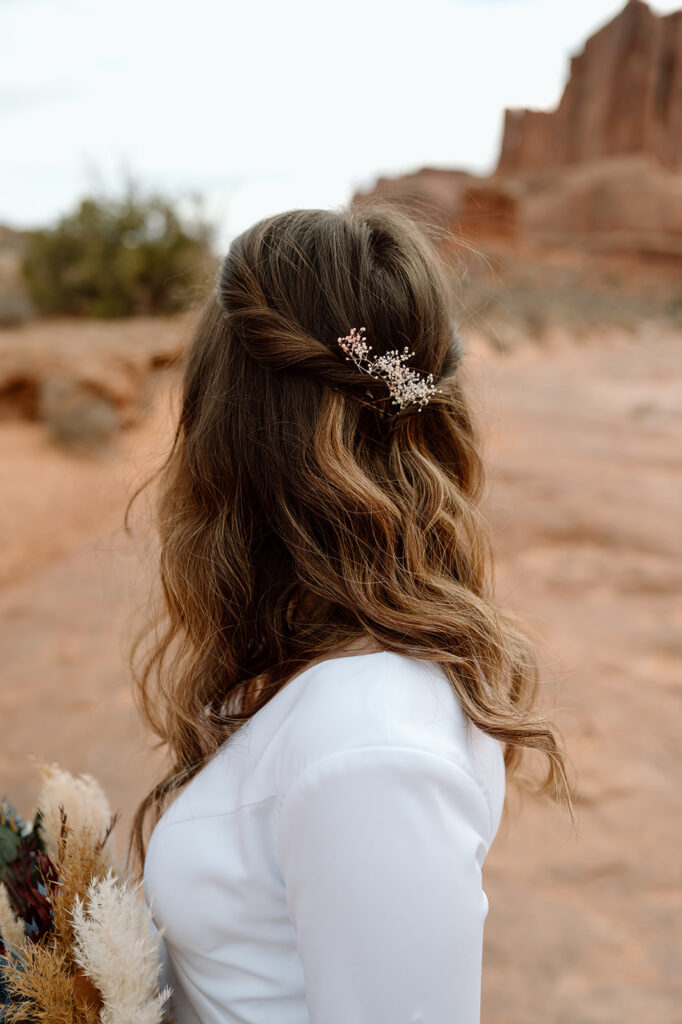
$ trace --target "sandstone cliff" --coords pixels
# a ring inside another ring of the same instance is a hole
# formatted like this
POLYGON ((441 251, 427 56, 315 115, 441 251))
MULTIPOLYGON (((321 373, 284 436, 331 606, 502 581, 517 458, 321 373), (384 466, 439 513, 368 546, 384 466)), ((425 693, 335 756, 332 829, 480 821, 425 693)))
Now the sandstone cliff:
POLYGON ((487 178, 456 171, 425 169, 404 178, 379 180, 372 193, 405 204, 417 216, 440 229, 444 236, 469 237, 486 245, 531 246, 600 255, 624 254, 666 266, 673 287, 682 259, 682 10, 659 18, 640 0, 630 0, 620 14, 588 40, 581 54, 573 58, 568 82, 556 112, 507 111, 504 138, 496 172, 487 178))
POLYGON ((507 110, 498 170, 505 173, 564 166, 613 155, 649 154, 666 167, 682 169, 682 10, 660 18, 641 0, 631 0, 621 13, 588 40, 582 52, 572 59, 569 79, 556 111, 507 110))

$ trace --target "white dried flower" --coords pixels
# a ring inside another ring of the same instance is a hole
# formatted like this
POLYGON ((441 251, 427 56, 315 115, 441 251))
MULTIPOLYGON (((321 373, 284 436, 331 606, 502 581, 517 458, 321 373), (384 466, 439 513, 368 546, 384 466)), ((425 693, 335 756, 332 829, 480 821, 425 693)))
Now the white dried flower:
POLYGON ((369 356, 372 346, 368 346, 364 335, 366 327, 351 328, 349 335, 336 340, 346 354, 346 359, 351 360, 364 372, 377 379, 385 379, 392 397, 392 404, 399 406, 400 410, 413 403, 418 404, 420 413, 423 406, 427 404, 434 393, 442 390, 435 386, 433 373, 422 378, 417 370, 402 365, 415 354, 405 346, 402 354, 396 349, 391 350, 380 356, 369 356))
POLYGON ((152 932, 150 911, 127 882, 118 881, 111 871, 104 879, 92 880, 83 900, 76 896, 72 912, 74 934, 73 953, 75 960, 99 990, 103 1000, 101 1024, 162 1024, 164 1007, 171 994, 169 985, 159 992, 158 987, 162 964, 160 954, 162 931, 152 932))
POLYGON ((0 940, 6 945, 18 949, 25 943, 25 925, 15 914, 5 883, 0 883, 0 940))
POLYGON ((111 822, 112 813, 104 791, 94 777, 84 773, 77 777, 55 764, 49 765, 41 765, 43 782, 38 801, 47 856, 52 860, 56 858, 61 827, 61 806, 65 809, 67 824, 76 834, 87 827, 97 839, 103 838, 111 822))

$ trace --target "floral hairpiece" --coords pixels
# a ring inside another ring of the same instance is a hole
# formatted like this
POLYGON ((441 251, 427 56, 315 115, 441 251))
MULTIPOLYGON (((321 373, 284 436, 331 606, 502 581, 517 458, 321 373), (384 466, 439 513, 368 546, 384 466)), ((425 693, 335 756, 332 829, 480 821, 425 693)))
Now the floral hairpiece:
POLYGON ((383 379, 387 382, 392 398, 392 404, 400 406, 400 410, 413 403, 418 403, 420 413, 423 406, 427 404, 434 393, 441 390, 435 386, 433 374, 429 373, 426 377, 420 377, 418 370, 402 365, 415 354, 405 346, 402 354, 396 349, 390 350, 383 355, 368 356, 373 346, 368 346, 364 335, 367 328, 351 328, 349 335, 337 339, 339 346, 347 353, 346 359, 354 362, 359 369, 377 379, 383 379))

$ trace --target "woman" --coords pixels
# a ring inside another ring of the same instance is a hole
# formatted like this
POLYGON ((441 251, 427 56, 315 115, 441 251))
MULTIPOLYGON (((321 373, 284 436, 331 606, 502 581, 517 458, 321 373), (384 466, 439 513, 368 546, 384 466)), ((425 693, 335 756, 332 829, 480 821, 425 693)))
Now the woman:
POLYGON ((179 423, 162 478, 158 509, 162 603, 160 626, 136 676, 143 714, 170 753, 170 771, 141 804, 134 825, 133 846, 142 862, 147 812, 155 824, 144 862, 145 892, 165 937, 176 1024, 472 1024, 479 1021, 483 927, 487 906, 480 869, 499 825, 507 776, 516 774, 524 747, 547 755, 546 789, 570 804, 564 761, 554 730, 535 712, 536 672, 528 642, 491 600, 489 552, 477 506, 482 480, 480 452, 461 383, 449 277, 429 240, 406 216, 375 204, 344 211, 296 210, 261 221, 232 242, 186 356, 179 423))

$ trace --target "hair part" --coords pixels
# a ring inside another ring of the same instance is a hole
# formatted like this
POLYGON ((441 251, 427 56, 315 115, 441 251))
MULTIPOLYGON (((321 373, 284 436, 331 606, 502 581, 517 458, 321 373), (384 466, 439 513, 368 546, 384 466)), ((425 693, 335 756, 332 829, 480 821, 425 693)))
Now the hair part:
POLYGON ((504 744, 507 777, 520 776, 521 754, 529 748, 544 754, 548 771, 538 787, 571 807, 570 787, 557 731, 537 709, 539 674, 532 644, 509 613, 498 608, 493 599, 490 533, 478 507, 484 479, 480 444, 458 373, 462 352, 453 324, 455 288, 431 238, 403 212, 375 201, 340 211, 297 209, 259 221, 233 241, 203 307, 184 359, 181 406, 172 446, 161 470, 155 520, 160 539, 158 612, 140 631, 131 649, 130 661, 140 712, 170 756, 169 770, 140 804, 133 823, 129 851, 143 867, 145 822, 157 820, 169 798, 300 669, 362 636, 384 649, 441 664, 469 720, 504 744), (339 350, 338 337, 366 323, 375 353, 408 346, 420 371, 433 374, 439 389, 424 408, 392 412, 386 382, 359 371, 339 350))

